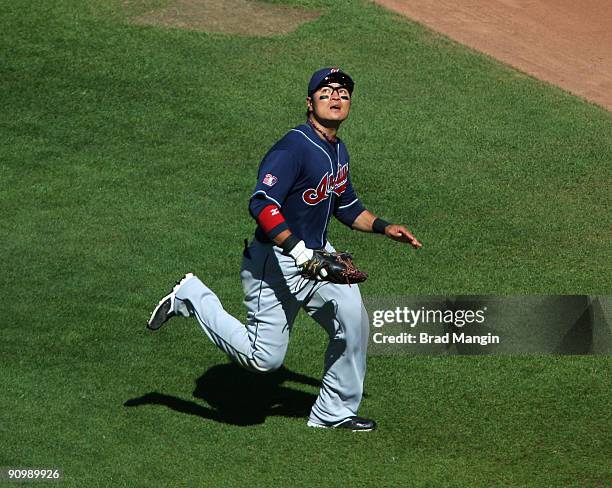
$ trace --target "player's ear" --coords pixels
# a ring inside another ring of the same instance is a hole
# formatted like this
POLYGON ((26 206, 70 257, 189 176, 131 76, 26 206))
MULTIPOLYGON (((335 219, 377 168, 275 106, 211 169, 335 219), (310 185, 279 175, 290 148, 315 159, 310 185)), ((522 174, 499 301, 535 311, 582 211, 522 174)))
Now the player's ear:
POLYGON ((310 97, 306 97, 306 101, 308 113, 310 113, 314 111, 312 103, 312 98, 310 97))

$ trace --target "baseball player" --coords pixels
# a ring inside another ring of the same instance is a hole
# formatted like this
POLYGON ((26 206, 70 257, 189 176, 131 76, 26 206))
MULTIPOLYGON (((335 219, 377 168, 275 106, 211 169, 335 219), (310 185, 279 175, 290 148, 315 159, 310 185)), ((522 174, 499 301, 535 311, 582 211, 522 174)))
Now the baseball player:
POLYGON ((357 416, 362 397, 369 329, 369 323, 358 285, 335 284, 325 280, 325 269, 317 279, 305 279, 300 272, 318 249, 334 250, 327 238, 328 223, 332 216, 353 229, 383 234, 392 239, 420 248, 421 244, 405 227, 386 222, 365 209, 351 185, 349 157, 345 144, 336 136, 339 127, 349 114, 354 83, 350 76, 338 68, 324 68, 315 72, 310 79, 306 101, 308 114, 306 122, 292 129, 270 149, 260 164, 256 186, 249 202, 249 211, 257 223, 254 239, 245 250, 240 274, 244 291, 247 314, 246 326, 225 311, 217 297, 199 278, 190 273, 184 276, 167 296, 158 303, 148 322, 148 328, 155 330, 174 316, 194 317, 210 340, 244 368, 263 373, 275 370, 282 365, 287 349, 292 325, 300 308, 320 324, 330 337, 325 353, 324 372, 320 392, 311 410, 307 424, 311 427, 350 429, 354 431, 370 431, 376 428, 375 421, 357 416))

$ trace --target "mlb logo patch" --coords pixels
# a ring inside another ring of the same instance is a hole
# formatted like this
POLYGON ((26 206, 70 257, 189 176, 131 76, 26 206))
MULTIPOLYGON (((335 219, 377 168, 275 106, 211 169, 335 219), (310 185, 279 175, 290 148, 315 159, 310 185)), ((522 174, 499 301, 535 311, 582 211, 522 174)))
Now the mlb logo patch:
POLYGON ((268 173, 268 175, 267 173, 262 181, 262 183, 270 187, 277 183, 278 179, 278 178, 273 175, 268 173))

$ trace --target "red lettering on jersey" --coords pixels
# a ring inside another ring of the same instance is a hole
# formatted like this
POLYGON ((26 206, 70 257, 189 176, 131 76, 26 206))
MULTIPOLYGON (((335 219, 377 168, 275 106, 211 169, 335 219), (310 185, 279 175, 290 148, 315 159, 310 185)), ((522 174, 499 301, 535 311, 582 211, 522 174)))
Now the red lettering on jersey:
POLYGON ((315 189, 309 189, 303 192, 303 201, 309 205, 315 205, 328 198, 331 192, 338 196, 339 196, 345 191, 348 184, 348 163, 342 166, 339 166, 337 175, 335 177, 331 174, 329 172, 324 175, 315 189))
POLYGON ((325 200, 327 197, 327 190, 329 175, 327 172, 322 178, 318 185, 316 189, 309 189, 305 191, 302 196, 305 203, 311 205, 315 205, 321 201, 325 200))
POLYGON ((332 190, 338 197, 345 191, 348 184, 348 163, 338 168, 338 172, 335 180, 334 187, 332 190))

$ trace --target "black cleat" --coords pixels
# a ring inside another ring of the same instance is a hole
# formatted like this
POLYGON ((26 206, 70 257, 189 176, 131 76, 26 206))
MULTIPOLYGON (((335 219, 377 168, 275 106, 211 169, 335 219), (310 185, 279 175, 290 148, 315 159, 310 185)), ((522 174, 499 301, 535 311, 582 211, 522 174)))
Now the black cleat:
POLYGON ((322 424, 313 422, 309 420, 307 424, 309 427, 322 428, 332 428, 349 429, 355 432, 367 432, 375 430, 378 426, 374 420, 353 416, 336 423, 328 423, 322 424))
POLYGON ((169 294, 162 298, 153 311, 147 325, 148 328, 152 330, 157 330, 166 322, 171 318, 177 315, 174 311, 175 296, 180 286, 194 275, 192 273, 188 273, 180 280, 176 284, 170 294, 169 294))

